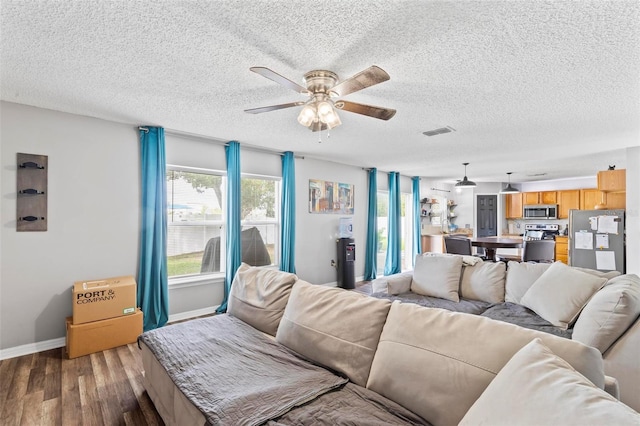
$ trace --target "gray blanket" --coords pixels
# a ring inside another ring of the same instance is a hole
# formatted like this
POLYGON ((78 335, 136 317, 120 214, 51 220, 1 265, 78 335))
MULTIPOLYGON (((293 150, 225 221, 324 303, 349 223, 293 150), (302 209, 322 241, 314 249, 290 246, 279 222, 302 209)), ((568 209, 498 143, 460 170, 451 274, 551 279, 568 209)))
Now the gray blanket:
POLYGON ((527 328, 552 334, 561 337, 571 339, 573 329, 566 330, 560 327, 555 326, 542 318, 534 312, 524 306, 517 304, 507 302, 498 304, 491 307, 480 315, 497 320, 514 324, 527 328))
POLYGON ((371 294, 372 297, 388 299, 392 301, 397 300, 407 303, 413 303, 425 307, 446 309, 450 311, 467 313, 477 315, 479 315, 492 305, 491 303, 476 300, 460 298, 460 302, 455 302, 440 298, 421 295, 412 292, 402 293, 398 295, 389 295, 385 292, 371 294))
POLYGON ((204 415, 210 425, 258 425, 282 415, 295 407, 344 384, 347 380, 299 358, 291 351, 240 320, 228 315, 219 315, 213 317, 185 322, 144 333, 140 338, 150 349, 174 382, 184 394, 204 415))
POLYGON ((375 426, 402 425, 406 426, 415 425, 430 425, 426 421, 403 407, 370 390, 348 382, 344 387, 327 393, 306 404, 295 408, 281 417, 267 423, 268 426, 303 425, 326 426, 351 426, 358 425, 375 426))
POLYGON ((414 303, 425 307, 446 309, 452 311, 484 316, 493 319, 517 325, 523 327, 549 333, 561 337, 571 339, 573 329, 566 330, 560 327, 555 326, 542 318, 534 312, 523 306, 509 302, 495 304, 471 299, 460 298, 460 302, 455 302, 440 298, 420 295, 412 292, 404 293, 397 295, 389 295, 385 292, 371 294, 372 297, 383 298, 392 300, 398 300, 405 303, 414 303))

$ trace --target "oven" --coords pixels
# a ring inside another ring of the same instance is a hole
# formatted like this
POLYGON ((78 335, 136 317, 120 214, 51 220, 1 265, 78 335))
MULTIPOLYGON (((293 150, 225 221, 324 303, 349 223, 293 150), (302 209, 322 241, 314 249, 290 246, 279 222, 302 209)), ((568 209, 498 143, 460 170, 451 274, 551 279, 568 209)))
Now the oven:
POLYGON ((523 209, 524 216, 523 214, 524 219, 557 219, 558 205, 525 205, 523 209))
POLYGON ((555 236, 559 235, 559 224, 525 224, 525 231, 523 239, 526 241, 535 240, 551 239, 555 239, 555 236))

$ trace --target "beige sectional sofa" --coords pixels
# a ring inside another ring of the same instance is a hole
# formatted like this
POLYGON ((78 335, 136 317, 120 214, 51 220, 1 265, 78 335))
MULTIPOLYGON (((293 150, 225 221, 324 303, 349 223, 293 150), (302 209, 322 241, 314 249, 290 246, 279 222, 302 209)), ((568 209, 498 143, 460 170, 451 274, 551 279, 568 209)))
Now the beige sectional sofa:
POLYGON ((436 425, 475 424, 545 424, 551 420, 557 424, 639 424, 640 415, 616 399, 615 380, 606 377, 600 350, 577 341, 483 317, 371 297, 356 292, 306 283, 291 274, 243 265, 234 279, 229 304, 229 314, 172 325, 143 334, 140 339, 147 391, 166 424, 263 424, 274 425, 301 424, 327 425, 340 424, 432 424, 436 425), (324 390, 315 389, 308 380, 293 392, 283 391, 295 377, 301 368, 325 384, 324 390), (236 392, 253 382, 269 384, 268 391, 256 399, 262 388, 251 392, 236 392), (265 369, 251 361, 254 352, 262 352, 265 369), (291 372, 273 376, 269 366, 291 372), (224 358, 227 367, 206 365, 224 358), (213 368, 215 380, 200 379, 210 374, 206 368, 213 368), (242 407, 232 413, 223 411, 230 406, 242 407), (221 405, 210 407, 210 401, 221 401, 221 405), (261 346, 249 346, 255 340, 261 346))
POLYGON ((475 257, 426 253, 416 257, 415 270, 381 278, 372 281, 372 292, 377 297, 421 303, 423 299, 431 305, 455 310, 467 303, 486 303, 473 314, 488 316, 527 327, 531 326, 534 317, 546 324, 538 329, 567 337, 598 349, 603 354, 605 373, 618 381, 621 401, 640 412, 640 278, 634 274, 621 275, 617 272, 604 273, 587 269, 570 267, 558 262, 553 264, 509 262, 485 262, 475 257), (521 310, 523 305, 529 314, 523 320, 503 312, 521 310), (492 315, 498 309, 500 316, 492 315))

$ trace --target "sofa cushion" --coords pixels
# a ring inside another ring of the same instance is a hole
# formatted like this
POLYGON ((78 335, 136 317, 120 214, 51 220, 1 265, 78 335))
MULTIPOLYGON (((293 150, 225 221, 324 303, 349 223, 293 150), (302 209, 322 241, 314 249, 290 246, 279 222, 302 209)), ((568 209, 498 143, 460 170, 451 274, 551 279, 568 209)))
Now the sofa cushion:
POLYGON ((345 375, 352 381, 361 386, 366 385, 377 344, 391 304, 388 300, 369 297, 363 294, 336 288, 310 284, 300 280, 293 288, 276 336, 277 341, 311 360, 345 375))
POLYGON ((564 360, 556 355, 539 339, 535 339, 525 346, 513 356, 472 406, 461 421, 459 425, 543 425, 547 424, 576 425, 600 425, 611 424, 624 425, 640 424, 640 415, 602 390, 596 387, 564 360))
POLYGON ((511 357, 534 338, 539 337, 550 347, 600 388, 604 387, 604 377, 602 357, 598 350, 571 340, 474 315, 451 312, 445 310, 395 302, 389 312, 372 365, 367 387, 404 406, 434 425, 456 425, 471 406, 511 357))
POLYGON ((506 274, 505 293, 505 302, 521 304, 521 299, 530 287, 551 265, 547 263, 533 263, 509 261, 506 274))
POLYGON ((482 262, 472 266, 464 266, 460 286, 460 295, 465 298, 493 303, 499 303, 504 302, 505 294, 505 277, 506 265, 502 262, 482 262))
POLYGON ((532 310, 552 324, 566 329, 572 324, 594 293, 604 286, 606 279, 574 269, 561 262, 554 262, 533 284, 521 299, 521 304, 532 310))
POLYGON ((609 280, 606 286, 596 293, 587 304, 575 323, 572 338, 588 345, 596 347, 603 353, 619 338, 640 315, 640 278, 636 275, 622 275, 609 280))
POLYGON ((458 302, 460 297, 458 292, 462 267, 462 256, 441 256, 419 255, 416 258, 416 262, 410 288, 412 292, 423 295, 438 297, 458 302))
POLYGON ((237 271, 232 284, 228 304, 228 313, 242 320, 257 329, 271 335, 275 336, 292 288, 297 279, 297 275, 268 268, 254 267, 242 263, 237 271))

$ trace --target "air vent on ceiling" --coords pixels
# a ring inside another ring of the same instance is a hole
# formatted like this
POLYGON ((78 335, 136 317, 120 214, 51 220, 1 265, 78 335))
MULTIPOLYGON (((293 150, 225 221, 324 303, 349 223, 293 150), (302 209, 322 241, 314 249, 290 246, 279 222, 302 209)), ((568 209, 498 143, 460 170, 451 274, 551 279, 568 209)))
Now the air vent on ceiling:
POLYGON ((449 126, 444 127, 424 132, 423 133, 423 134, 430 137, 431 136, 440 135, 438 134, 443 134, 455 131, 456 130, 449 126))
POLYGON ((546 175, 548 173, 538 173, 536 174, 532 174, 526 175, 529 177, 541 177, 546 175))

